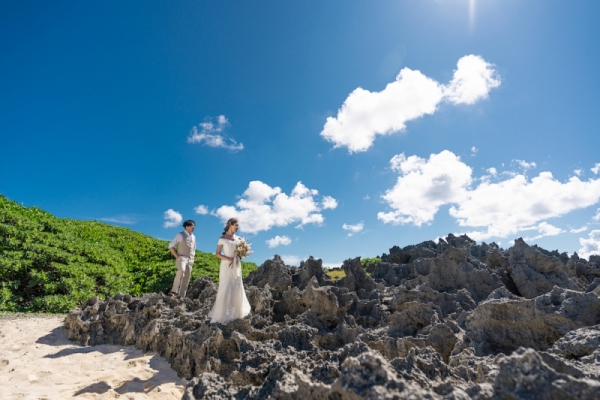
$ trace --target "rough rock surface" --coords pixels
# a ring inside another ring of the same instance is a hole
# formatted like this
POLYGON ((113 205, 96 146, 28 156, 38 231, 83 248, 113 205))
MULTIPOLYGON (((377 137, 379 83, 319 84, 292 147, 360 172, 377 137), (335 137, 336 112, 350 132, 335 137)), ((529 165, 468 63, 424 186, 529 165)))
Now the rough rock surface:
POLYGON ((207 277, 194 281, 186 299, 171 298, 159 293, 134 298, 120 294, 102 301, 95 297, 71 312, 64 323, 70 339, 89 346, 104 343, 128 345, 161 353, 180 375, 190 380, 183 399, 530 399, 599 399, 600 391, 600 257, 588 261, 556 251, 549 252, 518 239, 513 247, 505 251, 493 243, 478 245, 466 236, 449 237, 402 248, 395 246, 376 263, 364 271, 358 258, 347 260, 342 267, 347 276, 334 282, 323 271, 321 261, 310 258, 298 268, 286 266, 277 255, 245 278, 246 291, 253 310, 250 316, 225 325, 210 324, 207 315, 215 299, 216 285, 207 277))

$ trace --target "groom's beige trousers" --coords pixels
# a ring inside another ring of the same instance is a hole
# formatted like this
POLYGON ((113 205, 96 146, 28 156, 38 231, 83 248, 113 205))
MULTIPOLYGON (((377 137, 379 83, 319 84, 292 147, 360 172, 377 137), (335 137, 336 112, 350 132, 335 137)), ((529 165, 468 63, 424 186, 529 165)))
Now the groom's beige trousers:
POLYGON ((177 271, 171 291, 175 293, 181 297, 185 297, 186 293, 188 287, 193 265, 194 260, 187 256, 180 256, 176 259, 177 271))

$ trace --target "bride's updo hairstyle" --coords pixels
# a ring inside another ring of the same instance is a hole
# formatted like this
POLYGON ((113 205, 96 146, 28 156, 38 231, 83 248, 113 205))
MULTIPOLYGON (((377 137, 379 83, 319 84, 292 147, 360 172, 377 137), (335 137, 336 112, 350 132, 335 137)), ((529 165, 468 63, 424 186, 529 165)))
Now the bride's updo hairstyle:
POLYGON ((227 222, 224 229, 223 234, 224 235, 226 235, 230 227, 235 224, 239 222, 238 221, 236 218, 230 218, 227 222))

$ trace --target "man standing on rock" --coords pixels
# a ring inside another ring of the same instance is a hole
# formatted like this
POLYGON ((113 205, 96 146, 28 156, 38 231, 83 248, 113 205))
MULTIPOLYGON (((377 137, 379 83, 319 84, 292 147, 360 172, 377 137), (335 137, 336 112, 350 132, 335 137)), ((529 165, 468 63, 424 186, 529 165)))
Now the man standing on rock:
POLYGON ((169 245, 169 249, 176 259, 177 272, 173 284, 170 296, 174 296, 185 297, 188 286, 194 260, 196 245, 196 240, 193 232, 195 228, 195 222, 192 220, 186 220, 183 224, 184 230, 176 235, 169 245))

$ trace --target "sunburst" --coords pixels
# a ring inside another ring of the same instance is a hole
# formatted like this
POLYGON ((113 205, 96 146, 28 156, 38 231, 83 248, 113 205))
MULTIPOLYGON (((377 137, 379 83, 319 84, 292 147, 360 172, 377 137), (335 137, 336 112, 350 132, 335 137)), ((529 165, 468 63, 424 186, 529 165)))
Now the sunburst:
POLYGON ((471 29, 475 28, 474 27, 475 19, 475 0, 469 0, 469 20, 471 29))

